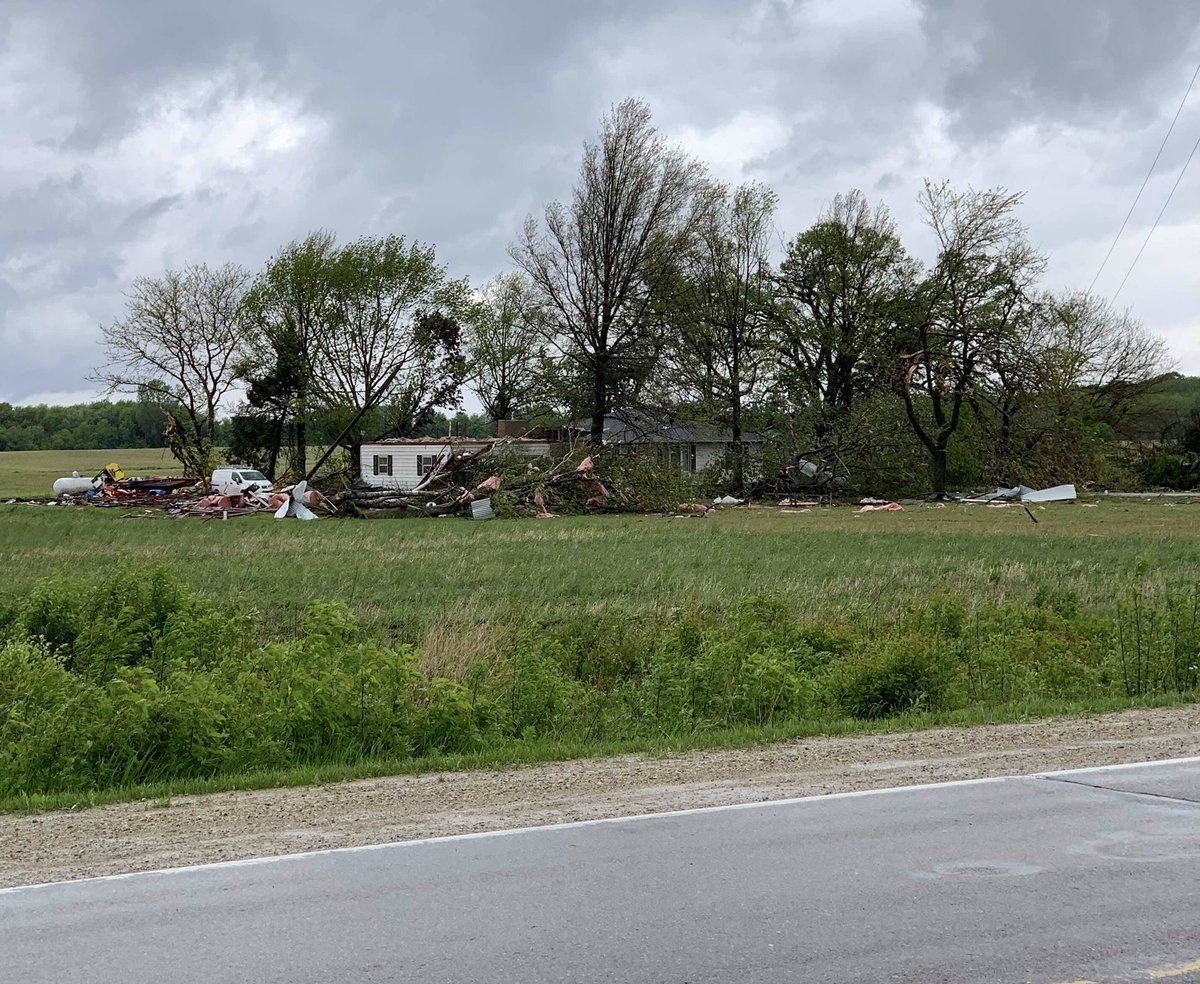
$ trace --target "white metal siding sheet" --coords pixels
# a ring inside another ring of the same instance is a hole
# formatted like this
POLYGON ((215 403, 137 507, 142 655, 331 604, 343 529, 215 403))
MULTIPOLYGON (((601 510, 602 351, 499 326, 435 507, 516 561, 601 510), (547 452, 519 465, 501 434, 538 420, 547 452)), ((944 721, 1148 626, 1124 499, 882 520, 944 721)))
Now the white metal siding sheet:
MULTIPOLYGON (((422 477, 417 468, 418 456, 440 456, 446 454, 450 446, 442 444, 401 445, 387 444, 363 444, 360 450, 360 473, 364 482, 374 487, 395 489, 405 491, 415 488, 422 477), (374 475, 374 458, 377 454, 392 457, 392 475, 374 475)), ((536 457, 549 454, 549 442, 515 442, 510 445, 501 445, 501 451, 506 454, 519 454, 536 457)))
POLYGON ((431 444, 417 445, 375 445, 365 444, 361 447, 360 470, 363 481, 372 486, 382 488, 391 488, 405 491, 415 488, 423 476, 419 474, 417 464, 419 455, 443 455, 446 451, 448 446, 431 444), (392 456, 392 475, 374 475, 374 459, 375 455, 392 456))

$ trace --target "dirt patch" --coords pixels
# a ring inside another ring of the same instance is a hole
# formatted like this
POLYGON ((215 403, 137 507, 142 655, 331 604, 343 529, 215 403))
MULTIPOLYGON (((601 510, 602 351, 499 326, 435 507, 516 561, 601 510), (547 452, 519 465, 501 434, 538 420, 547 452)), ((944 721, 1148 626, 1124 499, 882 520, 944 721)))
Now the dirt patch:
POLYGON ((624 756, 508 769, 383 778, 309 787, 178 797, 162 808, 145 801, 67 812, 0 818, 0 887, 244 858, 542 824, 949 780, 1018 774, 1200 754, 1200 706, 1177 708, 1128 711, 1097 717, 872 736, 806 739, 745 749, 693 752, 666 758, 624 756))

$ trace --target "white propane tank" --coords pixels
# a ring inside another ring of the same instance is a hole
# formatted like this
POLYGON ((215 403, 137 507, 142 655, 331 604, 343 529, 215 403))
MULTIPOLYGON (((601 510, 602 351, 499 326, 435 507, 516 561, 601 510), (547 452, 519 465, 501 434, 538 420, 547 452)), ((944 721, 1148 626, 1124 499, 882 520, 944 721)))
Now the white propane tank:
POLYGON ((81 478, 78 471, 73 471, 72 476, 57 479, 53 484, 53 491, 56 496, 71 495, 83 495, 92 489, 92 480, 88 478, 81 478))

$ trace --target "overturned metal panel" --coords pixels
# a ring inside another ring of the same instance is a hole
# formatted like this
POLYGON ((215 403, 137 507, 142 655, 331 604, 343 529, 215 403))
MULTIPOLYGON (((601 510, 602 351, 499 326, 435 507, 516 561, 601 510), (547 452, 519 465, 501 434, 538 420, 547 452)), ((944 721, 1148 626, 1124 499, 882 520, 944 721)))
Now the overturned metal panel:
POLYGON ((1076 487, 1071 483, 1058 486, 1037 490, 1021 485, 1010 488, 998 488, 993 492, 962 500, 968 503, 996 504, 1001 503, 1038 503, 1075 501, 1077 497, 1076 487))
POLYGON ((1071 483, 1040 490, 1028 490, 1021 495, 1021 502, 1028 503, 1067 502, 1076 500, 1077 496, 1076 487, 1071 483))

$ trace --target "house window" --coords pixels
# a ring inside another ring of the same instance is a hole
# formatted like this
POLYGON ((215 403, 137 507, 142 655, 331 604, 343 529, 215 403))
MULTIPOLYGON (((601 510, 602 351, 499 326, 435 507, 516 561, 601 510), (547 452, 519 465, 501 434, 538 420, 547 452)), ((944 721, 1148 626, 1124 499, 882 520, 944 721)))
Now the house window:
POLYGON ((438 456, 431 454, 419 454, 416 459, 418 476, 423 477, 431 473, 434 469, 438 460, 438 456))
POLYGON ((390 476, 393 474, 393 460, 391 455, 373 455, 373 474, 377 476, 383 475, 390 476))
POLYGON ((695 444, 682 444, 678 445, 669 445, 668 460, 670 464, 686 472, 696 472, 696 448, 695 444))

